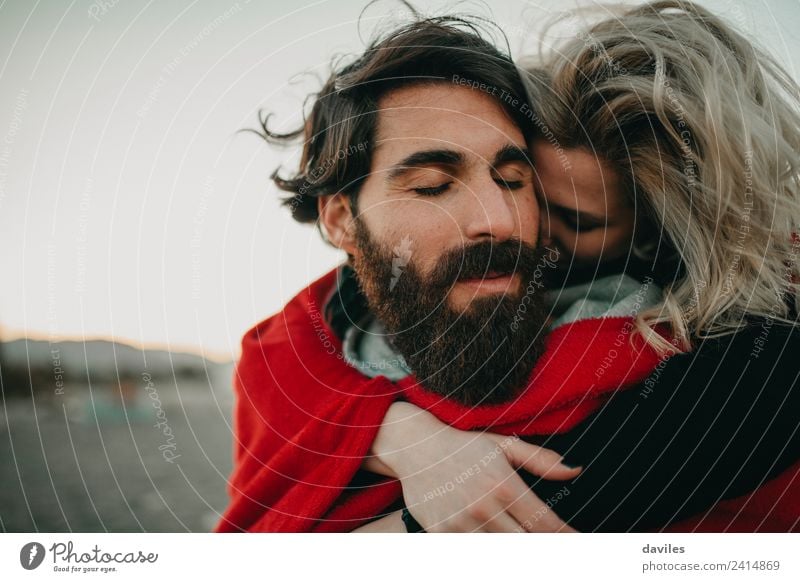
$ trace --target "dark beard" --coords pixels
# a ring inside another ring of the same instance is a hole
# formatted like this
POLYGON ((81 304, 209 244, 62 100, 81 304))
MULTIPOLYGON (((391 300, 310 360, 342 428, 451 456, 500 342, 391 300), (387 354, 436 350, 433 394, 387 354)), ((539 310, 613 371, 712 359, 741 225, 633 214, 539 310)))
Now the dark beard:
POLYGON ((444 253, 430 277, 422 277, 412 262, 373 240, 362 220, 356 219, 355 237, 360 253, 353 260, 354 270, 371 311, 386 328, 391 343, 400 352, 420 383, 431 391, 468 405, 501 403, 512 399, 526 385, 535 363, 542 353, 546 329, 546 313, 541 279, 543 251, 514 239, 500 243, 482 242, 444 253), (490 271, 520 274, 521 284, 516 292, 473 298, 463 313, 448 306, 448 293, 458 279, 480 278, 490 271))

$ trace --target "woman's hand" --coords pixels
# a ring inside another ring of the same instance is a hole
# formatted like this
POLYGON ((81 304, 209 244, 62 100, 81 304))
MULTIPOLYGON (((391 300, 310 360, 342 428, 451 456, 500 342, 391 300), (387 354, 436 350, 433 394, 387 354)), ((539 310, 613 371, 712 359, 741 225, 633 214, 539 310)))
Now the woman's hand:
POLYGON ((507 532, 522 531, 537 532, 574 531, 531 491, 514 469, 521 468, 543 478, 558 480, 572 479, 580 473, 580 468, 569 468, 561 463, 562 457, 554 451, 526 443, 517 438, 488 433, 460 431, 443 423, 431 414, 411 404, 399 402, 390 407, 372 448, 375 457, 366 463, 365 467, 376 472, 398 478, 401 482, 407 509, 428 532, 475 531, 507 532))
POLYGON ((396 511, 383 517, 366 524, 352 531, 352 533, 406 533, 406 528, 401 516, 401 511, 396 511))

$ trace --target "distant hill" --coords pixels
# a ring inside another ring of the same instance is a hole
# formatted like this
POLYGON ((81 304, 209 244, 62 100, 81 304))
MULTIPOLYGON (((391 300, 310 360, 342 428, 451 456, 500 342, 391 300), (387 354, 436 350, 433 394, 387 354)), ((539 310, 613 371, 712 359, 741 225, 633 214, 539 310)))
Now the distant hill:
POLYGON ((18 386, 25 392, 30 391, 28 376, 32 378, 34 386, 53 384, 55 375, 61 374, 64 381, 75 382, 85 381, 90 378, 94 381, 111 381, 117 378, 140 378, 146 373, 153 377, 168 377, 205 379, 207 375, 213 384, 229 383, 232 362, 218 363, 194 354, 154 349, 141 350, 123 343, 101 340, 52 342, 28 339, 21 339, 0 343, 0 370, 5 391, 13 393, 18 386))

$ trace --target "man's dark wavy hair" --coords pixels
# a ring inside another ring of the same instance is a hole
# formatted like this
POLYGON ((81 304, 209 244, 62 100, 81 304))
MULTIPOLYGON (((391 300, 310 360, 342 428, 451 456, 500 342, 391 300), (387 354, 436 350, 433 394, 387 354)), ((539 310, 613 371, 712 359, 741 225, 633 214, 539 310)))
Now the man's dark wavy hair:
POLYGON ((348 195, 355 214, 359 187, 370 172, 379 99, 390 91, 413 84, 450 83, 463 79, 495 97, 528 138, 531 132, 530 111, 520 74, 509 56, 484 37, 486 21, 449 16, 420 19, 374 39, 361 56, 346 66, 335 67, 319 93, 310 96, 313 106, 302 127, 295 131, 283 134, 270 131, 267 126, 270 115, 259 114, 261 129, 256 132, 270 143, 289 143, 303 137, 303 149, 298 171, 292 177, 280 177, 280 168, 270 176, 278 188, 292 195, 282 201, 291 211, 293 218, 302 223, 314 223, 318 220, 317 197, 339 193, 348 195))

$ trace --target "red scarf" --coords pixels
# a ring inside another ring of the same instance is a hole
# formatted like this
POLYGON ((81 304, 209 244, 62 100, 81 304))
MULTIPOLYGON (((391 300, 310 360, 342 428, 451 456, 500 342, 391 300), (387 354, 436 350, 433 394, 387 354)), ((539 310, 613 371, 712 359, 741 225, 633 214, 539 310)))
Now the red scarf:
MULTIPOLYGON (((231 502, 215 531, 307 532, 312 531, 348 532, 373 519, 402 498, 399 481, 386 478, 361 489, 346 489, 360 469, 390 404, 401 398, 432 412, 441 420, 461 430, 488 429, 499 434, 529 436, 566 432, 599 408, 616 391, 642 382, 660 361, 658 355, 641 341, 635 348, 619 337, 628 338, 630 318, 587 319, 556 328, 548 337, 545 352, 533 370, 528 386, 516 400, 507 404, 466 407, 424 390, 411 375, 395 384, 384 377, 367 378, 343 360, 341 343, 323 319, 324 301, 337 282, 335 269, 310 285, 289 302, 283 310, 246 332, 242 342, 242 354, 233 378, 236 395, 234 459, 235 467, 228 486, 231 502), (615 347, 617 356, 609 359, 610 346, 615 347), (596 374, 601 363, 605 373, 596 374)), ((668 527, 663 531, 789 531, 797 528, 800 517, 800 463, 751 494, 717 504, 706 513, 668 527)))

